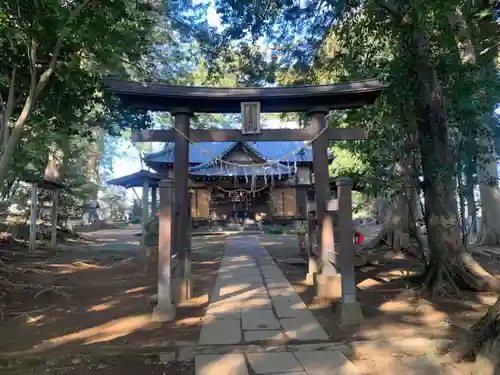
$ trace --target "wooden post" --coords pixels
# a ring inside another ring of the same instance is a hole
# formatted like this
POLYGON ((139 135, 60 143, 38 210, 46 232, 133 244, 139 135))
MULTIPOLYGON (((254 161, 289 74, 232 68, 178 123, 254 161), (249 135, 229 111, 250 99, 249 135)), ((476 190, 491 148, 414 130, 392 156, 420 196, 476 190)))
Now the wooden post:
POLYGON ((158 237, 158 303, 153 312, 153 321, 164 322, 173 320, 175 317, 175 305, 172 304, 171 285, 172 225, 172 199, 173 187, 172 180, 168 179, 160 182, 159 186, 160 190, 159 230, 158 237))
POLYGON ((345 177, 338 177, 336 180, 338 200, 339 230, 338 232, 340 245, 339 254, 339 259, 341 275, 342 294, 341 305, 341 324, 354 324, 359 323, 362 319, 362 314, 360 306, 356 299, 355 257, 355 251, 353 241, 352 204, 352 188, 353 184, 352 179, 345 177))
POLYGON ((32 188, 31 196, 30 217, 30 236, 29 251, 36 251, 36 228, 38 201, 38 187, 36 182, 34 182, 32 188))
POLYGON ((305 241, 305 235, 307 230, 304 224, 306 223, 307 219, 307 198, 306 193, 305 186, 299 184, 296 188, 296 218, 303 226, 301 227, 297 225, 296 228, 297 233, 298 250, 299 254, 307 254, 307 249, 305 241))
POLYGON ((157 188, 156 186, 152 186, 151 189, 151 215, 150 215, 153 219, 156 215, 157 211, 157 188))
MULTIPOLYGON (((314 179, 316 198, 316 214, 319 226, 318 231, 320 242, 321 274, 317 278, 317 295, 321 297, 332 298, 336 298, 340 297, 340 282, 336 266, 336 258, 332 215, 326 211, 326 202, 330 198, 328 162, 328 140, 326 136, 320 135, 313 143, 313 159, 314 179)), ((312 115, 311 127, 313 131, 319 133, 325 128, 326 124, 325 116, 328 110, 319 108, 311 111, 312 115)))
POLYGON ((314 205, 314 200, 309 200, 308 203, 308 269, 308 273, 306 277, 306 283, 309 285, 314 285, 315 280, 315 276, 319 270, 318 257, 317 251, 318 249, 317 224, 316 209, 314 205))
POLYGON ((183 301, 191 299, 192 288, 191 271, 191 247, 192 225, 192 204, 191 206, 193 192, 189 190, 188 195, 188 201, 189 203, 187 209, 187 224, 184 231, 186 244, 186 252, 184 268, 184 282, 182 285, 182 290, 176 300, 183 301))
POLYGON ((189 135, 190 119, 192 112, 186 108, 180 108, 171 112, 175 117, 175 122, 176 134, 174 150, 174 183, 175 205, 174 228, 174 241, 178 255, 179 265, 172 281, 174 301, 183 301, 189 299, 191 286, 189 281, 185 281, 185 272, 187 249, 188 248, 186 235, 186 231, 188 219, 188 212, 187 208, 190 207, 188 196, 188 181, 189 177, 188 173, 189 163, 189 135))
POLYGON ((141 224, 142 230, 141 245, 143 254, 144 262, 144 272, 147 272, 148 264, 148 252, 146 240, 147 238, 147 227, 149 220, 148 208, 149 204, 149 182, 146 178, 143 183, 142 194, 142 213, 141 224))
POLYGON ((52 192, 53 196, 52 205, 51 220, 52 224, 51 233, 51 247, 52 249, 56 249, 57 245, 57 213, 58 197, 59 193, 58 189, 54 189, 52 192))
POLYGON ((269 190, 268 196, 269 198, 269 225, 272 226, 273 224, 274 207, 273 206, 273 184, 271 183, 269 190))

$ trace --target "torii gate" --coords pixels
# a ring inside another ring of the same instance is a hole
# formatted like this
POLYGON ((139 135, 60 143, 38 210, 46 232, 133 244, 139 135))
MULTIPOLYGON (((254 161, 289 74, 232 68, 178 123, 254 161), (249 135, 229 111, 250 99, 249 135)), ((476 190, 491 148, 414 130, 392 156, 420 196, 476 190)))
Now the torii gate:
POLYGON ((119 96, 123 103, 140 109, 171 112, 175 119, 175 130, 152 130, 133 133, 133 140, 137 142, 174 142, 174 192, 172 232, 170 237, 170 215, 168 194, 160 192, 160 221, 158 303, 155 313, 157 319, 168 320, 173 319, 170 291, 170 257, 171 243, 176 247, 179 262, 178 273, 172 280, 172 287, 179 300, 190 298, 191 293, 189 240, 183 233, 188 226, 188 194, 189 142, 246 141, 312 141, 314 178, 317 216, 319 227, 321 271, 316 279, 318 295, 327 297, 337 295, 342 284, 342 316, 356 320, 361 314, 355 295, 354 263, 352 257, 341 255, 355 252, 352 243, 352 223, 342 224, 338 235, 349 241, 341 241, 342 245, 338 258, 335 250, 333 226, 331 211, 336 208, 327 208, 330 199, 328 161, 328 140, 366 140, 365 130, 358 128, 327 128, 325 119, 329 111, 361 107, 372 104, 384 89, 384 84, 377 80, 368 80, 329 85, 259 88, 220 88, 177 86, 141 83, 109 78, 105 81, 107 90, 119 96), (190 130, 190 118, 196 113, 238 113, 246 111, 244 105, 258 107, 256 122, 260 113, 295 112, 305 112, 312 116, 310 126, 305 129, 272 129, 260 131, 257 123, 257 129, 229 130, 190 130), (341 284, 339 270, 345 276, 341 284))

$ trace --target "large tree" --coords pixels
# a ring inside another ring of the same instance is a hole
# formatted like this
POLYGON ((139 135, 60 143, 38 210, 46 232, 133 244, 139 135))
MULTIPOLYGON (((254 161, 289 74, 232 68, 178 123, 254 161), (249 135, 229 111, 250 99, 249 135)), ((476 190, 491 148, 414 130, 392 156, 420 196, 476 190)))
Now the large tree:
MULTIPOLYGON (((344 65, 340 70, 333 60, 323 70, 331 70, 330 79, 355 79, 368 73, 366 65, 378 68, 381 74, 371 73, 387 81, 390 86, 386 95, 386 125, 366 117, 366 121, 386 129, 399 125, 408 135, 396 131, 386 144, 378 144, 378 151, 387 148, 403 159, 405 168, 417 172, 425 201, 424 215, 428 233, 429 262, 424 281, 430 292, 437 292, 470 288, 478 291, 488 289, 498 290, 499 282, 481 267, 465 248, 457 206, 457 177, 465 171, 470 209, 474 200, 470 198, 477 165, 477 178, 480 185, 484 221, 480 241, 484 243, 498 243, 498 190, 494 136, 497 130, 489 125, 494 103, 498 103, 498 71, 495 65, 499 43, 498 4, 492 1, 446 1, 372 0, 360 2, 309 2, 302 9, 297 5, 248 0, 230 8, 219 6, 228 35, 242 36, 249 32, 256 37, 264 37, 271 42, 279 43, 282 56, 278 62, 283 70, 299 71, 297 82, 305 77, 312 83, 315 79, 313 66, 326 54, 318 48, 332 37, 336 38, 334 48, 325 51, 344 65), (416 160, 410 164, 404 145, 411 145, 412 139, 418 151, 416 160), (467 50, 474 51, 474 56, 467 56, 467 50)), ((486 374, 499 372, 500 301, 472 328, 469 340, 463 340, 456 351, 459 357, 486 352, 492 365, 486 374)), ((383 161, 382 155, 364 151, 378 161, 383 161)), ((402 190, 393 184, 393 191, 402 190)), ((411 204, 411 199, 407 199, 405 205, 411 204)))
MULTIPOLYGON (((418 167, 421 171, 421 187, 425 201, 425 220, 427 228, 430 259, 424 282, 433 293, 445 288, 461 286, 479 290, 497 287, 499 282, 478 265, 465 249, 462 239, 456 197, 456 156, 453 150, 457 137, 456 125, 452 120, 449 100, 454 99, 449 75, 457 72, 460 63, 454 57, 456 53, 456 40, 447 16, 458 4, 446 2, 372 0, 361 2, 310 2, 302 9, 297 5, 274 3, 266 8, 266 12, 254 12, 266 4, 259 1, 244 1, 233 7, 218 7, 227 26, 226 33, 240 37, 249 32, 256 37, 264 36, 271 42, 280 43, 280 67, 308 72, 320 55, 320 47, 335 30, 343 29, 350 31, 346 35, 365 42, 364 47, 360 41, 355 49, 342 48, 342 43, 348 48, 350 41, 338 36, 341 48, 337 55, 344 56, 343 63, 351 59, 350 68, 358 63, 359 71, 352 70, 345 74, 334 74, 331 78, 352 79, 367 73, 363 64, 371 64, 371 60, 381 60, 380 54, 385 53, 385 67, 379 76, 389 82, 387 117, 388 123, 405 129, 409 137, 414 137, 419 154, 418 167), (385 42, 384 48, 372 49, 369 43, 377 45, 385 42)), ((399 157, 409 157, 402 153, 403 149, 394 147, 399 157)), ((382 146, 392 149, 391 141, 382 146)), ((397 143, 405 139, 398 136, 397 143)))
POLYGON ((63 127, 69 125, 61 124, 59 112, 73 108, 75 116, 83 117, 93 107, 84 101, 98 102, 102 76, 110 71, 115 71, 138 59, 149 46, 149 30, 157 16, 147 3, 111 0, 100 1, 86 0, 77 3, 46 0, 42 1, 3 1, 0 7, 0 55, 2 74, 0 85, 0 131, 2 143, 0 162, 0 186, 4 186, 8 179, 9 168, 20 140, 24 134, 36 134, 38 129, 53 128, 58 124, 63 127), (69 102, 69 106, 60 105, 62 101, 69 102))

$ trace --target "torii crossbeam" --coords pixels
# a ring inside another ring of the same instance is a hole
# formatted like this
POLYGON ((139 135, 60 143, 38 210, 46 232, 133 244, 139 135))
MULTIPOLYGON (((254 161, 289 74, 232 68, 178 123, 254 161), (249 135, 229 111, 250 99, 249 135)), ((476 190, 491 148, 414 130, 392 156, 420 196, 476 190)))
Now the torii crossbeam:
MULTIPOLYGON (((186 292, 180 299, 189 298, 190 288, 190 275, 186 272, 190 267, 189 240, 182 233, 188 225, 188 182, 189 140, 196 142, 231 141, 312 141, 314 178, 320 243, 321 272, 317 279, 319 293, 326 297, 336 294, 340 284, 339 270, 350 279, 342 281, 342 311, 354 311, 360 307, 352 293, 354 280, 354 264, 337 264, 347 257, 332 258, 331 254, 335 254, 332 217, 327 210, 327 202, 330 198, 328 163, 328 140, 366 140, 365 130, 356 128, 340 129, 325 129, 328 111, 362 107, 372 104, 386 86, 377 80, 368 80, 329 85, 261 88, 223 88, 172 86, 168 85, 139 83, 110 78, 106 80, 107 90, 119 96, 124 104, 146 110, 171 112, 175 119, 175 130, 153 130, 134 133, 133 140, 147 142, 174 142, 174 193, 175 199, 171 243, 176 246, 180 264, 179 271, 172 283, 173 288, 186 292), (261 134, 244 134, 237 130, 190 130, 190 118, 196 113, 239 113, 243 103, 258 103, 262 113, 291 112, 305 112, 311 115, 311 125, 305 129, 262 130, 261 134), (344 291, 344 285, 351 286, 344 291)), ((159 285, 157 309, 170 309, 168 296, 159 295, 171 285, 159 285)), ((160 235, 159 251, 170 251, 170 243, 162 243, 160 235)), ((354 252, 353 247, 341 247, 340 252, 354 252)), ((159 282, 167 282, 159 277, 159 282)), ((349 231, 348 225, 342 228, 349 231)))

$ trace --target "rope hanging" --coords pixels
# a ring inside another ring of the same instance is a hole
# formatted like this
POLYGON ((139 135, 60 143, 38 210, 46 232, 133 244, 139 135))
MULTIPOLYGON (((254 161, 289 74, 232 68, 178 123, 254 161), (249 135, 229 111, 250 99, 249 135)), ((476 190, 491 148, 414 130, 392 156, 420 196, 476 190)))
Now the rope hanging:
MULTIPOLYGON (((263 167, 267 167, 279 166, 281 160, 285 160, 293 156, 294 158, 294 169, 296 168, 296 164, 295 155, 299 153, 306 147, 312 144, 317 138, 323 134, 327 127, 325 127, 310 140, 304 142, 304 146, 296 149, 284 155, 280 158, 276 160, 269 160, 264 163, 244 164, 233 162, 227 161, 223 159, 219 156, 212 156, 212 163, 219 162, 228 166, 241 167, 245 168, 247 167, 254 168, 263 167)), ((210 152, 208 150, 204 149, 179 130, 173 126, 173 129, 186 139, 191 144, 200 150, 202 154, 206 154, 210 155, 210 152)), ((281 173, 278 167, 278 171, 281 176, 281 173)))
MULTIPOLYGON (((224 192, 231 194, 237 194, 235 193, 242 192, 251 193, 252 191, 247 189, 241 188, 239 188, 235 190, 228 190, 216 185, 215 187, 224 192)), ((254 192, 257 193, 266 189, 268 187, 267 185, 255 190, 254 192)))

